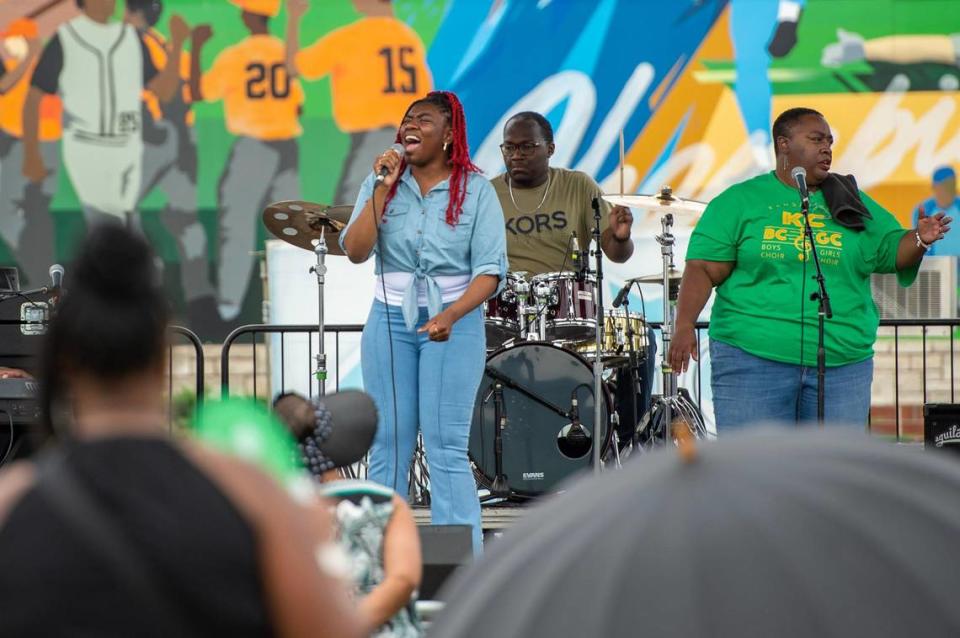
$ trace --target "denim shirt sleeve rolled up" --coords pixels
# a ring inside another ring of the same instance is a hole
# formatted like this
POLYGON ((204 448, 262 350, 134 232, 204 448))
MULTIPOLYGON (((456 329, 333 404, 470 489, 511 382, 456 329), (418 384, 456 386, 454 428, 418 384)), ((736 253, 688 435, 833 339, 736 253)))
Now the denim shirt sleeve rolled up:
MULTIPOLYGON (((426 287, 429 314, 433 317, 442 310, 441 292, 434 277, 438 275, 470 275, 473 280, 480 275, 495 275, 499 281, 495 294, 499 294, 504 284, 507 270, 505 227, 502 209, 493 186, 478 173, 469 173, 466 196, 458 223, 454 227, 446 223, 446 211, 450 193, 448 179, 438 183, 424 197, 408 166, 402 175, 395 195, 388 205, 379 231, 380 235, 371 254, 376 254, 375 273, 407 272, 414 275, 403 297, 402 308, 407 328, 414 329, 418 315, 417 286, 421 280, 426 287)), ((363 182, 351 217, 339 240, 342 248, 345 238, 373 192, 375 176, 371 173, 363 182)))

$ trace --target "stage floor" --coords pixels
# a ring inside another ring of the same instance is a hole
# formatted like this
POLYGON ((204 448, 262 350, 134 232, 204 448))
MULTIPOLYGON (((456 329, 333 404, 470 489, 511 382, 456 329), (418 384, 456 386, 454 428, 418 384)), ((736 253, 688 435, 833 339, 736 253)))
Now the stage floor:
MULTIPOLYGON (((484 530, 502 530, 509 527, 523 516, 527 510, 534 502, 528 503, 501 503, 481 506, 482 524, 484 530)), ((415 519, 418 525, 429 525, 431 520, 429 507, 416 505, 412 507, 415 519)))

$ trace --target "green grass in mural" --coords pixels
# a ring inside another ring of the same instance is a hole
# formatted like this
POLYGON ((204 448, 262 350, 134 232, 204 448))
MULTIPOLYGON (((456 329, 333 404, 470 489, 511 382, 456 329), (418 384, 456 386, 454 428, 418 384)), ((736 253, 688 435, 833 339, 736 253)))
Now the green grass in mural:
MULTIPOLYGON (((799 22, 796 46, 785 58, 772 60, 769 73, 775 95, 883 91, 896 73, 906 75, 914 89, 937 90, 939 80, 945 73, 960 78, 960 70, 955 66, 932 64, 899 65, 895 66, 861 62, 848 64, 835 69, 825 68, 820 64, 824 47, 837 41, 837 29, 854 32, 868 39, 893 35, 948 35, 960 33, 960 2, 956 0, 808 0, 799 22)), ((712 60, 704 63, 708 70, 698 76, 703 81, 721 82, 730 85, 737 79, 733 60, 712 60)))

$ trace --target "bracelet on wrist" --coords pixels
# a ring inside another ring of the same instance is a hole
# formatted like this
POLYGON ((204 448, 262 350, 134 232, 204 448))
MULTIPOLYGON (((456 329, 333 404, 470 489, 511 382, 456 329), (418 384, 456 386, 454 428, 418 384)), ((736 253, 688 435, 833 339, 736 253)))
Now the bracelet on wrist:
POLYGON ((928 251, 931 248, 932 244, 924 243, 919 234, 919 231, 915 231, 916 245, 918 248, 922 248, 924 251, 928 251))

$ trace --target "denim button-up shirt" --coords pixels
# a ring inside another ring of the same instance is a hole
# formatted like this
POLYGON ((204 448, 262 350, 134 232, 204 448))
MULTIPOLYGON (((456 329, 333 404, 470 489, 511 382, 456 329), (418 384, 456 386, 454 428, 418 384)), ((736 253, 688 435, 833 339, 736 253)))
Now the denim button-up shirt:
MULTIPOLYGON (((504 284, 507 268, 504 215, 496 193, 490 182, 478 173, 469 173, 467 192, 458 222, 454 227, 446 223, 446 211, 449 198, 449 179, 438 183, 425 196, 421 196, 420 188, 408 166, 402 175, 395 195, 389 204, 379 230, 380 237, 372 252, 382 251, 375 263, 375 273, 407 272, 414 275, 403 296, 402 311, 408 329, 414 330, 418 317, 417 288, 420 281, 425 284, 430 317, 442 311, 441 291, 434 277, 438 275, 471 275, 471 281, 479 275, 495 275, 500 279, 495 294, 499 294, 504 284)), ((352 225, 373 193, 375 177, 372 173, 363 182, 351 217, 339 240, 341 247, 352 225)))

